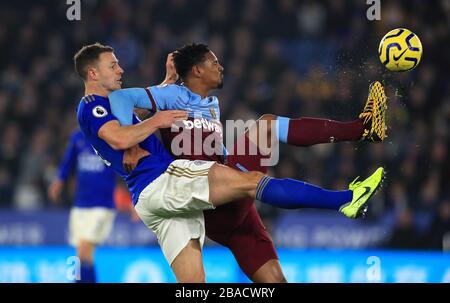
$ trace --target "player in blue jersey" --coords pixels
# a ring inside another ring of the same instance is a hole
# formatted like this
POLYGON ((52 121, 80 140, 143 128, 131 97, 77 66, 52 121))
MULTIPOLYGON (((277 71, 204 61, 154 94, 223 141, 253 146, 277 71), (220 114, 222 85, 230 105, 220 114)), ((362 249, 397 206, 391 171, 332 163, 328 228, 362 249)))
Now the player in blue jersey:
MULTIPOLYGON (((238 139, 244 146, 241 155, 237 152, 239 148, 236 143, 231 154, 226 157, 227 151, 222 152, 222 126, 220 122, 220 111, 218 99, 213 96, 208 96, 210 90, 223 86, 223 68, 214 54, 204 44, 193 44, 182 47, 173 53, 176 70, 180 75, 184 85, 168 85, 145 88, 134 88, 115 91, 109 96, 113 112, 124 126, 131 124, 131 113, 134 107, 149 109, 153 111, 171 109, 189 109, 189 120, 183 122, 183 133, 191 138, 183 141, 190 147, 183 149, 181 155, 178 149, 180 134, 170 129, 161 129, 164 144, 174 157, 193 160, 198 159, 216 161, 241 170, 256 170, 265 173, 268 169, 261 164, 262 154, 249 154, 249 144, 256 145, 258 141, 250 137, 251 131, 242 140, 238 139), (195 140, 196 129, 201 131, 197 133, 202 140, 195 140), (194 153, 197 146, 201 153, 194 153), (213 148, 211 142, 217 142, 213 148)), ((280 282, 285 281, 272 240, 262 224, 252 199, 243 199, 240 201, 222 206, 213 211, 205 211, 206 233, 209 238, 230 248, 242 269, 250 279, 256 282, 280 282)), ((331 142, 365 140, 378 142, 384 140, 384 113, 385 97, 378 83, 371 87, 367 104, 360 119, 349 122, 340 122, 327 119, 309 118, 291 119, 266 114, 256 123, 258 134, 261 122, 268 122, 265 131, 270 144, 272 126, 269 121, 279 121, 277 136, 279 140, 290 144, 302 146, 331 142), (379 119, 370 119, 376 115, 379 119)))
MULTIPOLYGON (((381 184, 383 177, 383 167, 378 169, 364 181, 355 181, 350 184, 348 190, 330 191, 311 184, 292 179, 283 179, 271 178, 257 171, 242 172, 213 161, 174 159, 153 133, 159 129, 169 128, 177 121, 185 122, 188 118, 188 112, 179 110, 157 111, 153 117, 141 122, 134 117, 133 125, 121 126, 117 119, 111 112, 108 95, 121 87, 121 78, 123 71, 119 65, 112 48, 96 44, 83 47, 74 57, 76 70, 85 82, 85 95, 78 105, 77 118, 81 129, 86 138, 105 162, 124 178, 132 195, 132 199, 137 213, 141 219, 156 235, 164 255, 179 282, 205 282, 201 250, 205 235, 204 210, 209 210, 243 198, 257 199, 262 202, 273 206, 287 209, 308 208, 318 208, 335 210, 350 218, 360 217, 367 209, 367 202, 381 184), (125 150, 137 145, 149 154, 140 159, 136 167, 130 172, 126 171, 122 164, 125 150)), ((216 128, 205 122, 205 127, 216 128)), ((204 105, 214 101, 206 99, 204 105)))
POLYGON ((69 243, 76 248, 77 254, 80 260, 80 279, 76 282, 87 283, 92 283, 96 282, 96 277, 94 265, 94 250, 97 245, 103 243, 111 231, 115 215, 113 195, 116 184, 116 176, 113 170, 107 167, 101 159, 97 156, 89 143, 87 143, 81 131, 77 130, 72 135, 59 168, 58 174, 48 188, 48 193, 49 197, 52 201, 57 202, 64 185, 75 170, 77 183, 76 188, 74 202, 70 212, 69 225, 69 243))

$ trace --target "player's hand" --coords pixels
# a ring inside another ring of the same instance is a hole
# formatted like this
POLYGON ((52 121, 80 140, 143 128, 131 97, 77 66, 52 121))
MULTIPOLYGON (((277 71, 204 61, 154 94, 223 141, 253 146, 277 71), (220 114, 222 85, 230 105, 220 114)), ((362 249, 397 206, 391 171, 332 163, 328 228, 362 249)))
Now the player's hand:
POLYGON ((166 65, 166 75, 165 80, 160 84, 175 84, 179 77, 176 71, 173 60, 173 53, 171 53, 167 56, 166 65))
POLYGON ((147 151, 139 147, 139 145, 136 145, 132 147, 126 150, 125 150, 123 158, 123 166, 126 172, 130 173, 134 170, 138 163, 140 159, 146 156, 150 155, 151 154, 147 151))
POLYGON ((155 122, 158 128, 170 128, 175 122, 185 120, 188 118, 188 113, 187 111, 179 110, 167 110, 165 111, 159 111, 155 113, 151 119, 155 122))
POLYGON ((59 197, 61 193, 63 188, 64 182, 58 179, 55 179, 50 185, 47 193, 49 198, 51 202, 55 203, 59 202, 59 197))

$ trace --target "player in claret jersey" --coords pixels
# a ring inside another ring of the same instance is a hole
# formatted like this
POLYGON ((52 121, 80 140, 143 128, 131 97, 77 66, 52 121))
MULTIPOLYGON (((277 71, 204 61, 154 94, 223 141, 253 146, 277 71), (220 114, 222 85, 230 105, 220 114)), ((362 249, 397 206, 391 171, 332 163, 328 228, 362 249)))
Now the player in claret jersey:
MULTIPOLYGON (((134 88, 118 90, 109 95, 112 111, 123 125, 131 125, 133 107, 148 109, 152 111, 175 109, 187 109, 190 117, 180 125, 184 130, 180 133, 171 129, 160 129, 166 147, 176 157, 182 159, 199 159, 225 163, 229 166, 242 171, 257 171, 265 173, 268 168, 261 165, 262 154, 249 155, 250 144, 258 144, 257 140, 249 136, 250 131, 245 136, 245 154, 238 154, 239 145, 235 145, 232 153, 228 156, 223 144, 219 102, 215 96, 207 96, 211 90, 221 88, 223 84, 223 68, 214 54, 205 44, 193 44, 182 47, 173 53, 174 65, 184 85, 163 85, 146 88, 134 88), (180 141, 186 146, 186 138, 190 135, 187 146, 180 147, 180 141)), ((206 233, 209 238, 230 248, 245 274, 254 282, 281 282, 285 281, 272 240, 263 226, 252 199, 248 197, 219 207, 213 211, 205 211, 206 233)), ((378 142, 383 140, 385 131, 384 116, 386 101, 383 89, 377 81, 370 89, 368 101, 359 119, 351 122, 342 122, 325 119, 308 118, 292 119, 265 114, 254 126, 259 130, 263 121, 269 124, 267 135, 270 139, 274 134, 282 142, 300 146, 332 142, 365 140, 378 142)), ((346 215, 345 206, 339 209, 346 215)), ((360 183, 351 183, 350 188, 360 183)))

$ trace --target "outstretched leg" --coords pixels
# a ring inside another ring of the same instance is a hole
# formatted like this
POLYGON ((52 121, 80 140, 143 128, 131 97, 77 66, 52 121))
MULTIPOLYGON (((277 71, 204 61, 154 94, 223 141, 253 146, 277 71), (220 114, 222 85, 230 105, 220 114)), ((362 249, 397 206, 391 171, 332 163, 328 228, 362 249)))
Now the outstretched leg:
POLYGON ((173 271, 176 277, 178 283, 205 283, 205 274, 202 259, 202 253, 200 244, 198 239, 191 239, 188 243, 179 254, 175 258, 171 265, 173 271))
MULTIPOLYGON (((269 114, 265 114, 257 120, 258 138, 260 131, 266 131, 268 142, 273 142, 277 137, 281 142, 299 146, 309 146, 317 144, 326 143, 346 141, 356 141, 362 138, 364 130, 364 126, 363 119, 359 119, 351 122, 343 122, 326 119, 305 117, 303 118, 293 119, 269 114), (271 137, 276 134, 275 138, 271 137), (278 122, 278 128, 276 124, 278 122)), ((260 144, 261 140, 256 141, 254 136, 251 136, 252 132, 250 129, 248 133, 251 138, 253 143, 257 142, 260 144)))
POLYGON ((287 281, 283 274, 279 261, 276 259, 272 259, 268 261, 255 272, 251 278, 252 281, 256 283, 286 283, 287 281))
POLYGON ((317 144, 346 141, 353 141, 364 140, 374 142, 382 142, 386 137, 385 132, 386 128, 385 115, 387 107, 386 103, 387 99, 383 87, 380 82, 375 82, 369 86, 368 98, 362 113, 359 115, 359 119, 349 122, 344 122, 326 119, 305 117, 303 118, 292 119, 271 114, 266 114, 259 118, 254 127, 249 129, 246 134, 253 143, 263 150, 273 145, 274 140, 278 140, 284 143, 299 146, 309 146, 317 144))
POLYGON ((80 260, 80 280, 77 280, 78 283, 96 283, 96 275, 94 265, 94 258, 95 244, 89 241, 84 240, 80 240, 77 246, 77 255, 80 260))
POLYGON ((247 197, 254 198, 262 202, 276 207, 288 209, 305 208, 316 208, 333 209, 338 210, 348 217, 352 218, 356 218, 364 214, 367 207, 367 201, 375 192, 381 184, 384 173, 382 168, 377 169, 377 171, 368 178, 362 182, 355 182, 351 183, 348 190, 336 191, 326 190, 320 187, 304 182, 292 179, 279 179, 266 176, 259 172, 240 172, 226 166, 215 163, 209 170, 208 174, 209 190, 209 201, 215 206, 223 205, 234 200, 247 197))

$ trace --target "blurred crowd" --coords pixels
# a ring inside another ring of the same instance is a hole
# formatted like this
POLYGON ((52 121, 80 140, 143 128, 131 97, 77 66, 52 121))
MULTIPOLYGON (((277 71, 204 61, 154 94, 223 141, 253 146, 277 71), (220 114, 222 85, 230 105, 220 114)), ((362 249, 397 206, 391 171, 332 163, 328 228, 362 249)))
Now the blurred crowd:
MULTIPOLYGON (((365 176, 376 167, 384 165, 388 173, 385 187, 376 197, 371 209, 371 217, 375 219, 388 212, 395 212, 397 225, 389 246, 399 248, 441 248, 443 235, 450 230, 450 168, 449 153, 450 81, 448 75, 450 42, 449 35, 450 5, 448 1, 381 1, 381 21, 368 21, 366 1, 296 1, 292 0, 264 1, 191 0, 105 1, 82 0, 80 21, 67 21, 65 1, 9 1, 0 3, 0 168, 0 207, 30 210, 56 206, 48 202, 46 188, 54 176, 70 134, 77 127, 75 110, 84 89, 82 82, 74 72, 72 58, 75 52, 84 45, 99 41, 112 46, 124 70, 124 87, 153 85, 161 82, 165 74, 164 62, 168 53, 176 48, 193 41, 208 43, 225 69, 225 88, 216 92, 221 103, 222 119, 255 119, 265 113, 294 117, 321 117, 345 121, 355 120, 366 102, 368 87, 372 81, 381 80, 385 85, 388 97, 388 139, 381 144, 353 143, 325 144, 306 148, 281 146, 280 163, 269 172, 278 177, 298 178, 333 189, 343 189, 357 175, 365 176), (405 73, 392 73, 385 70, 377 57, 378 43, 387 31, 398 27, 407 27, 420 37, 424 48, 422 61, 416 69, 405 73), (415 225, 416 213, 425 213, 430 217, 426 230, 420 234, 415 225)), ((268 225, 283 211, 258 205, 268 225)), ((69 207, 74 182, 66 191, 64 207, 69 207)))

